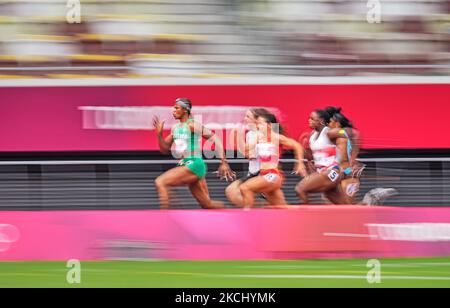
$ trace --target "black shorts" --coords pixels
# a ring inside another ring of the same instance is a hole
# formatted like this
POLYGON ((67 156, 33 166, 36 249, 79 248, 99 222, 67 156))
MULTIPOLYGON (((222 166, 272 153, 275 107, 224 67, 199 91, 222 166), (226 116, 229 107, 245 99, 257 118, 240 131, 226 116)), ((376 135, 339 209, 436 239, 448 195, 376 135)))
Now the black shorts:
POLYGON ((241 183, 244 183, 249 180, 255 177, 259 176, 260 173, 258 172, 257 174, 253 174, 249 172, 246 176, 240 179, 241 183))

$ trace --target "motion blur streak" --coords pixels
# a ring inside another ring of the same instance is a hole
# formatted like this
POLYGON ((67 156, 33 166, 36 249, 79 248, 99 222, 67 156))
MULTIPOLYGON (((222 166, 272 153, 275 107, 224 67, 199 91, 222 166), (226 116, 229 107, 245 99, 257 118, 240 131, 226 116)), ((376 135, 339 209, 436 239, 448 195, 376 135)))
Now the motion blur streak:
POLYGON ((288 210, 255 210, 248 212, 237 210, 215 211, 147 211, 79 212, 1 212, 1 222, 15 225, 22 235, 20 239, 8 250, 0 253, 0 260, 65 260, 71 258, 82 260, 152 260, 156 259, 195 260, 255 260, 321 258, 410 257, 431 257, 448 256, 450 252, 450 239, 447 234, 450 223, 450 208, 371 208, 355 206, 330 207, 326 206, 304 207, 288 210), (417 228, 406 237, 398 228, 406 223, 417 228), (388 237, 382 229, 391 228, 388 237), (434 235, 428 234, 431 229, 434 235))

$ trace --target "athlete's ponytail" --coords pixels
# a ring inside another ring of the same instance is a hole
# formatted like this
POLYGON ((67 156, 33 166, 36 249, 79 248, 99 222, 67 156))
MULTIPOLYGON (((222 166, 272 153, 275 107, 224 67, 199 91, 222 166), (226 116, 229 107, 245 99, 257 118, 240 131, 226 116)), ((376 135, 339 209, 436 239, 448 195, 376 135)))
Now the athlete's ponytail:
POLYGON ((350 120, 342 114, 341 113, 337 113, 333 116, 333 120, 334 120, 340 124, 342 128, 354 128, 354 127, 350 120))
POLYGON ((343 128, 354 128, 352 123, 351 122, 347 117, 342 114, 342 108, 340 107, 336 107, 330 106, 325 109, 325 111, 329 114, 330 118, 331 119, 332 119, 339 123, 342 127, 343 128))
POLYGON ((327 106, 329 107, 325 108, 325 111, 329 114, 330 118, 333 118, 334 115, 342 112, 342 108, 341 107, 327 106))

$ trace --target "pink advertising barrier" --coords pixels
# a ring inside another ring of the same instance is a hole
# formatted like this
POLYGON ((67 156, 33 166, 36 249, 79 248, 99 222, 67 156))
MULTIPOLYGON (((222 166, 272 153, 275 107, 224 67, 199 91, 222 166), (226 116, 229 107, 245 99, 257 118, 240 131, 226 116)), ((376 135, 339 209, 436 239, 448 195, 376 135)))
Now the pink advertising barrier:
POLYGON ((306 206, 287 210, 254 210, 246 212, 239 210, 207 211, 200 210, 146 211, 35 212, 0 212, 0 261, 37 260, 52 260, 156 259, 197 260, 247 260, 311 258, 403 257, 436 256, 450 256, 450 208, 367 208, 352 206, 329 207, 325 206, 306 206))

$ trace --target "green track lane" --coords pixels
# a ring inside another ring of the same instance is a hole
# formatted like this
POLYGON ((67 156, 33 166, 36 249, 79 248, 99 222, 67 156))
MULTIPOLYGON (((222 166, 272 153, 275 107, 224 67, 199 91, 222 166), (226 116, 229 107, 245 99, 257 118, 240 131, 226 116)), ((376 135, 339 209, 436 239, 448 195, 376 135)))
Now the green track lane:
POLYGON ((21 287, 55 287, 59 288, 98 287, 196 288, 284 288, 339 287, 373 288, 380 287, 439 287, 450 288, 450 258, 441 258, 437 259, 391 259, 381 260, 381 284, 369 284, 366 278, 370 269, 366 266, 368 260, 316 260, 294 261, 225 261, 221 262, 181 261, 127 262, 123 261, 105 262, 81 262, 81 284, 73 285, 67 283, 66 277, 68 270, 65 262, 6 262, 0 263, 0 288, 21 287))

